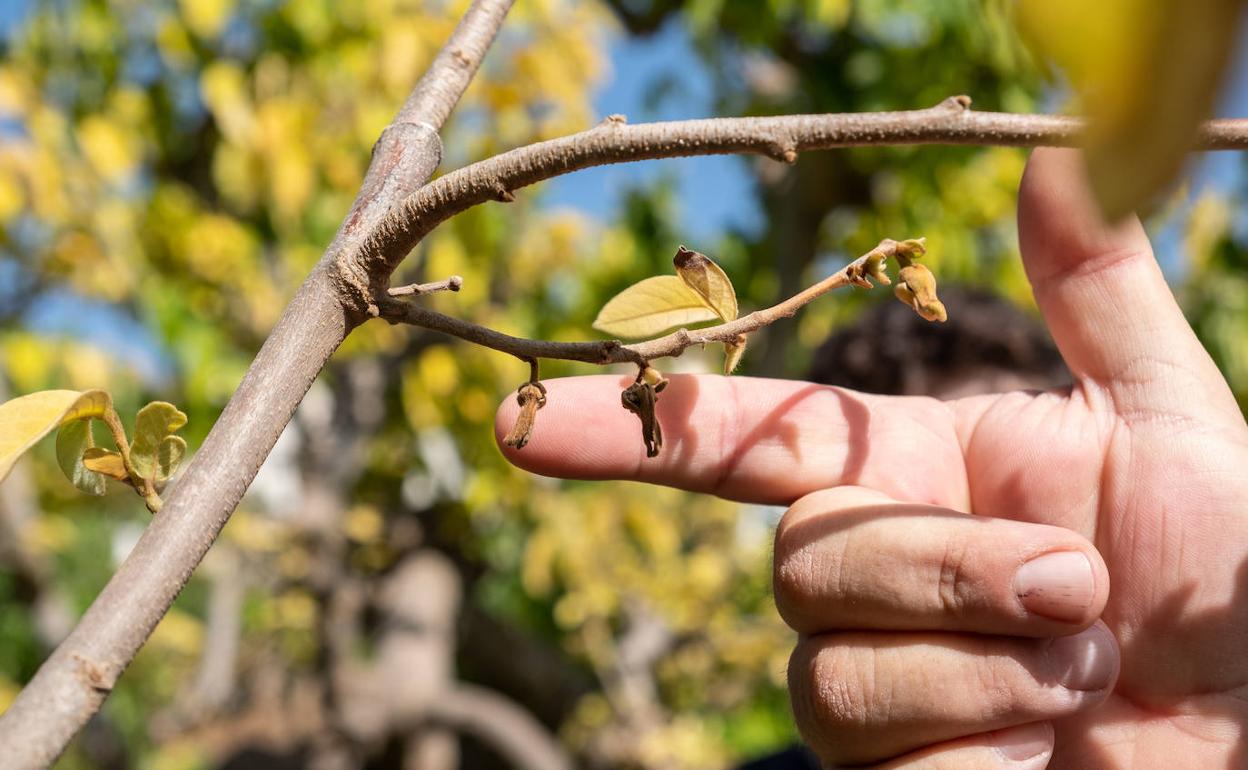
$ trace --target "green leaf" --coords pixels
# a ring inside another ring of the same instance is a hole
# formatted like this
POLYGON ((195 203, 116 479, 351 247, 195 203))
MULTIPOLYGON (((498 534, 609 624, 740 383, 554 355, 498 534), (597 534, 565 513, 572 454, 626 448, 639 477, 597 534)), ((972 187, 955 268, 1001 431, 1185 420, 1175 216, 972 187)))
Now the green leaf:
POLYGON ((678 276, 704 300, 707 305, 715 311, 719 318, 726 322, 736 319, 739 311, 734 287, 725 272, 712 260, 702 253, 690 250, 681 245, 675 257, 674 262, 678 276))
POLYGON ((720 316, 700 295, 677 276, 655 276, 641 281, 625 289, 605 304, 592 327, 605 333, 625 338, 638 338, 651 336, 671 328, 715 319, 720 316))
POLYGON ((83 461, 84 455, 94 447, 91 418, 71 420, 62 424, 56 438, 56 454, 59 466, 67 478, 81 491, 91 495, 103 495, 106 490, 105 478, 85 466, 83 461))
POLYGON ((64 422, 102 416, 111 406, 111 398, 102 390, 92 390, 83 392, 66 390, 54 390, 33 393, 0 404, 0 481, 7 477, 17 459, 40 439, 64 422))
POLYGON ((185 454, 186 442, 173 434, 187 424, 187 416, 170 403, 157 401, 147 404, 137 414, 130 459, 135 470, 141 477, 163 482, 174 472, 185 454))
POLYGON ((157 466, 156 481, 165 481, 175 473, 183 460, 187 447, 186 440, 179 436, 168 436, 161 442, 157 455, 157 466))

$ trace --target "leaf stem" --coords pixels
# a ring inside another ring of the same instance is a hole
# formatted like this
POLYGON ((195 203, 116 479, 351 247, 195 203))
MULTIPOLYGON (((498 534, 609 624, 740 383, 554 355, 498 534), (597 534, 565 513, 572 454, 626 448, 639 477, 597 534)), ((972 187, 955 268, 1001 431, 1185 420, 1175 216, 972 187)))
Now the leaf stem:
POLYGON ((158 513, 163 502, 155 489, 153 480, 140 475, 132 462, 130 445, 120 418, 115 409, 110 406, 104 413, 102 418, 109 430, 123 462, 124 467, 129 477, 128 482, 135 490, 138 495, 143 498, 146 506, 152 514, 158 513))

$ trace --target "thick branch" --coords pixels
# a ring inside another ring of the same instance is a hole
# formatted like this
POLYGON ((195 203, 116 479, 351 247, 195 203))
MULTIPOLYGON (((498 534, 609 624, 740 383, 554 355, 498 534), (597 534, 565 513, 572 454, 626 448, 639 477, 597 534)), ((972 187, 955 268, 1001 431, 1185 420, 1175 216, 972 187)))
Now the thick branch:
POLYGON ((680 356, 689 346, 736 341, 738 336, 754 332, 783 318, 792 316, 802 307, 831 290, 848 285, 871 286, 864 278, 864 267, 869 260, 893 257, 900 243, 886 238, 876 247, 835 273, 776 305, 750 313, 733 321, 694 330, 683 329, 648 341, 626 344, 616 340, 584 342, 558 342, 514 337, 461 319, 445 315, 416 304, 391 300, 383 302, 380 309, 382 317, 394 323, 407 323, 447 334, 527 360, 544 358, 574 361, 603 365, 615 363, 634 363, 641 365, 656 359, 680 356))
MULTIPOLYGON (((958 95, 932 108, 913 111, 711 119, 629 125, 614 117, 588 131, 519 148, 449 173, 409 196, 386 216, 363 246, 361 257, 375 281, 385 279, 418 242, 441 222, 473 206, 492 200, 510 200, 514 190, 543 180, 593 166, 667 157, 738 153, 761 154, 783 162, 794 162, 800 151, 871 145, 945 144, 1017 146, 1071 146, 1078 142, 1084 122, 1074 117, 977 112, 969 109, 970 98, 958 95)), ((1195 148, 1203 150, 1248 149, 1248 119, 1210 121, 1202 126, 1195 148)))
POLYGON ((474 0, 456 29, 436 57, 392 122, 382 133, 373 149, 373 158, 353 208, 327 252, 334 264, 338 290, 354 311, 368 310, 373 282, 359 256, 364 239, 378 227, 390 208, 410 195, 430 178, 441 161, 442 147, 438 132, 478 69, 514 0, 474 0))
POLYGON ((477 0, 468 9, 454 32, 444 45, 399 112, 394 122, 423 122, 438 130, 444 123, 470 83, 494 40, 515 0, 477 0))
POLYGON ((136 546, 66 640, 54 652, 0 718, 0 754, 7 769, 48 767, 98 708, 124 670, 165 613, 219 533, 312 382, 349 331, 361 320, 357 303, 344 298, 353 281, 339 255, 358 252, 358 245, 392 205, 430 178, 441 159, 437 131, 476 70, 513 0, 477 0, 376 147, 362 190, 333 243, 287 307, 216 424, 136 546))

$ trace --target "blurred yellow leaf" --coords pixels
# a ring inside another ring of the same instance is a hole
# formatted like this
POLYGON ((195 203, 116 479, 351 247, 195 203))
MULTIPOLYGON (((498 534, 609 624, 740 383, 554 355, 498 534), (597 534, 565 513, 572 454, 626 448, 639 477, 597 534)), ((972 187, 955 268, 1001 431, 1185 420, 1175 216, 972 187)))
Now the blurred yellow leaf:
POLYGON ((84 392, 63 390, 49 390, 30 394, 0 404, 0 481, 7 477, 17 459, 47 433, 65 422, 88 417, 102 416, 105 410, 111 407, 111 398, 102 390, 92 390, 84 392))
POLYGON ((384 532, 385 525, 383 517, 376 507, 368 505, 358 505, 353 507, 347 512, 343 526, 343 531, 351 540, 362 543, 374 542, 380 539, 384 532))
POLYGON ((0 713, 7 709, 20 691, 21 687, 6 677, 0 677, 0 713))
POLYGON ((444 346, 439 346, 426 351, 418 361, 421 382, 429 394, 441 398, 449 396, 459 385, 459 367, 454 354, 450 349, 444 346))
POLYGON ((849 15, 852 3, 848 0, 816 0, 813 17, 819 23, 832 28, 838 28, 844 25, 849 15))
POLYGON ((1221 196, 1211 192, 1205 192, 1192 206, 1184 236, 1184 250, 1192 264, 1193 271, 1199 271, 1207 265, 1211 253, 1228 232, 1233 221, 1233 211, 1227 200, 1221 196))
POLYGON ((182 18, 190 29, 197 35, 203 38, 214 38, 218 36, 233 9, 233 0, 180 0, 179 4, 182 18))
POLYGON ((185 28, 175 17, 165 17, 159 24, 155 38, 157 47, 165 61, 171 64, 185 66, 194 61, 194 49, 185 28))
POLYGON ((226 137, 229 141, 239 144, 249 144, 256 132, 256 119, 247 88, 246 75, 238 64, 225 60, 217 60, 205 67, 200 77, 201 89, 204 99, 226 137))
POLYGON ((128 136, 124 130, 108 119, 97 115, 86 117, 78 128, 78 140, 87 159, 95 170, 106 180, 113 184, 120 181, 134 169, 138 160, 138 152, 132 136, 128 136))
POLYGON ((628 338, 638 338, 653 335, 674 327, 716 319, 720 316, 701 296, 677 276, 655 276, 638 282, 616 295, 603 306, 592 327, 607 334, 628 338))
POLYGON ((5 172, 0 166, 0 221, 8 220, 20 212, 25 205, 26 199, 25 193, 14 174, 5 172))
POLYGON ((1239 24, 1241 0, 1103 0, 1094 4, 1077 0, 1023 0, 1018 7, 1020 26, 1035 48, 1066 71, 1090 120, 1084 146, 1093 190, 1106 218, 1113 222, 1156 199, 1177 178, 1201 120, 1210 113, 1227 67, 1239 24))
POLYGON ((151 646, 186 655, 197 655, 202 648, 204 630, 203 623, 194 616, 175 608, 168 612, 154 630, 149 641, 151 646))
POLYGON ((81 535, 77 526, 66 517, 51 513, 48 513, 33 520, 30 525, 22 534, 22 547, 28 549, 33 553, 63 553, 72 548, 81 535))

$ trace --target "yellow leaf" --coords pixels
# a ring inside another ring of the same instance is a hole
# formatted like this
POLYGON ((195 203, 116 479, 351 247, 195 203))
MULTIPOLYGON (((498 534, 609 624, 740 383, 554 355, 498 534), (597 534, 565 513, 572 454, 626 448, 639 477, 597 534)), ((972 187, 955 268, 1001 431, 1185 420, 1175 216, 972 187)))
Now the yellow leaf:
POLYGON ((82 456, 82 463, 87 470, 121 481, 125 481, 130 477, 124 466, 124 462, 120 454, 114 451, 93 447, 86 450, 82 456))
POLYGON ((604 305, 593 324, 593 328, 608 334, 629 338, 647 337, 677 326, 717 319, 719 315, 701 296, 677 276, 655 276, 638 282, 616 295, 604 305))
POLYGON ((102 390, 77 391, 53 390, 33 393, 0 404, 0 481, 6 477, 19 457, 41 438, 64 422, 102 416, 111 406, 111 398, 102 390))
POLYGON ((1058 64, 1068 75, 1091 122, 1085 137, 1085 150, 1092 188, 1106 218, 1112 222, 1155 200, 1175 180, 1192 145, 1199 122, 1210 113, 1227 69, 1242 7, 1240 0, 1102 0, 1093 4, 1077 0, 1025 0, 1018 5, 1020 29, 1038 51, 1058 64))
POLYGON ((674 261, 678 276, 704 300, 707 305, 713 309, 722 320, 729 321, 736 320, 738 313, 738 305, 733 286, 725 272, 712 260, 703 254, 687 249, 682 245, 675 256, 674 261))

